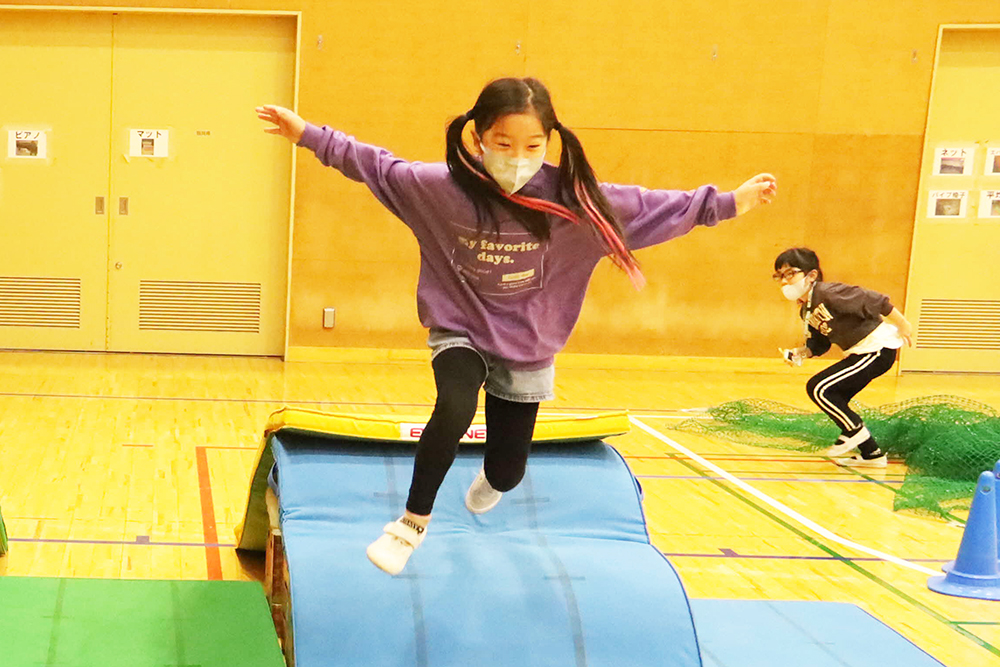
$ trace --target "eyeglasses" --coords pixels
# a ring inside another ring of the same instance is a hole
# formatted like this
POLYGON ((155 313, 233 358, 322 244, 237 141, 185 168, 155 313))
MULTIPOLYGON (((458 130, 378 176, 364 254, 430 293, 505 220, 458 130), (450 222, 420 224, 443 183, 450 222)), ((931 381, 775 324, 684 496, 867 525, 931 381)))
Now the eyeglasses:
POLYGON ((772 276, 773 280, 777 282, 786 281, 790 281, 796 275, 805 271, 795 268, 790 268, 784 270, 775 272, 772 276))

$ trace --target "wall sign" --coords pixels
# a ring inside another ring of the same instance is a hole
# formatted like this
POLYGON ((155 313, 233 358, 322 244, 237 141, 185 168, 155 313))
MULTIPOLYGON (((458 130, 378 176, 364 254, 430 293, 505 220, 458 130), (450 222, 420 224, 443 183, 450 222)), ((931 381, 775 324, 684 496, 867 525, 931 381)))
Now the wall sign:
POLYGON ((48 159, 47 132, 40 130, 16 130, 8 130, 8 148, 7 157, 14 159, 48 159))
POLYGON ((991 147, 988 148, 984 170, 984 175, 1000 175, 1000 148, 991 147))
POLYGON ((137 157, 164 158, 168 157, 169 143, 169 131, 154 129, 131 129, 129 133, 130 138, 129 145, 129 157, 137 157))
POLYGON ((981 192, 981 196, 978 213, 978 218, 991 218, 1000 219, 1000 190, 987 190, 981 192))
POLYGON ((949 147, 939 147, 935 151, 933 175, 968 175, 972 173, 975 149, 971 147, 951 146, 949 147))
POLYGON ((964 218, 966 215, 968 195, 968 191, 953 191, 933 190, 929 192, 927 216, 930 218, 964 218))

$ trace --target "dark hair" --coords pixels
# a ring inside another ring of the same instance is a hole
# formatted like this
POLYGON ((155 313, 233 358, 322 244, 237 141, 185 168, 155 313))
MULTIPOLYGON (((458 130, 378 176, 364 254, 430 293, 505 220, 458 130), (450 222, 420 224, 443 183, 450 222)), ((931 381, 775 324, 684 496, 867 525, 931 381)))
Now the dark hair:
POLYGON ((446 134, 446 159, 450 173, 458 185, 469 196, 476 208, 478 229, 483 232, 483 219, 490 219, 496 232, 499 224, 489 213, 491 204, 505 209, 535 237, 546 241, 550 235, 550 223, 545 215, 552 214, 574 222, 587 221, 613 261, 627 273, 638 286, 642 281, 637 262, 627 247, 624 232, 601 188, 579 140, 574 133, 560 123, 555 113, 548 90, 535 78, 502 78, 491 82, 482 90, 471 110, 449 122, 446 134), (562 145, 559 168, 557 202, 505 192, 466 148, 461 134, 469 121, 474 122, 476 132, 480 137, 502 116, 530 112, 538 117, 547 137, 554 130, 559 132, 562 145))
POLYGON ((816 269, 818 275, 818 281, 823 281, 823 273, 820 267, 820 261, 816 253, 812 249, 801 247, 797 247, 788 249, 779 254, 774 263, 775 272, 785 265, 795 268, 800 269, 806 273, 816 269))

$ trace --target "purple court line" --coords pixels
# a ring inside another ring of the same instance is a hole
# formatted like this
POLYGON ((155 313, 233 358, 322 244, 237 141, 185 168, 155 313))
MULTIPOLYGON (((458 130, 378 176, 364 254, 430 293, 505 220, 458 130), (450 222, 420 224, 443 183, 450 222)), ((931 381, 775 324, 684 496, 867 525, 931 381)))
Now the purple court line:
MULTIPOLYGON (((756 477, 740 478, 746 481, 779 482, 799 482, 822 483, 858 483, 881 484, 904 484, 903 480, 846 479, 821 479, 799 478, 778 478, 756 477)), ((710 480, 715 481, 724 480, 724 478, 716 476, 707 476, 693 475, 689 476, 681 475, 635 475, 639 479, 670 479, 693 480, 710 480)))
MULTIPOLYGON (((433 408, 433 403, 399 403, 379 401, 305 400, 299 400, 264 398, 259 399, 249 398, 180 397, 146 396, 126 396, 106 395, 0 392, 0 397, 27 398, 86 399, 149 401, 186 401, 195 402, 269 404, 283 406, 306 405, 317 405, 359 406, 433 408)), ((624 406, 595 406, 581 407, 567 406, 560 411, 596 412, 625 410, 624 406)), ((654 412, 659 413, 672 411, 675 409, 643 408, 627 408, 632 413, 654 412)))
MULTIPOLYGON (((690 558, 727 558, 769 560, 799 560, 820 561, 879 562, 883 559, 871 557, 848 558, 844 557, 767 554, 742 554, 728 548, 720 548, 717 553, 696 553, 662 552, 665 557, 690 558)), ((53 539, 9 538, 9 542, 105 545, 179 546, 184 547, 219 548, 235 548, 236 544, 212 544, 188 542, 155 542, 144 536, 138 536, 134 542, 105 540, 53 539)), ((948 558, 907 558, 912 562, 941 563, 947 562, 954 559, 948 558)))
POLYGON ((35 398, 79 399, 124 400, 147 401, 180 401, 222 403, 253 403, 283 405, 337 405, 360 406, 382 406, 391 405, 397 407, 433 407, 433 404, 425 403, 356 402, 331 400, 299 400, 235 398, 189 397, 126 396, 73 394, 50 394, 7 392, 0 392, 0 397, 35 398))
POLYGON ((137 536, 134 541, 114 540, 55 539, 43 538, 20 538, 10 537, 9 542, 38 543, 73 544, 102 545, 130 545, 153 546, 169 546, 213 548, 235 548, 236 544, 227 544, 223 543, 215 544, 192 542, 163 542, 153 541, 147 536, 137 536))
MULTIPOLYGON (((858 562, 865 561, 881 562, 883 559, 872 557, 858 557, 854 558, 826 556, 777 555, 757 554, 741 554, 732 549, 721 548, 718 553, 680 553, 662 552, 665 557, 720 558, 731 558, 772 560, 798 560, 858 562)), ((954 559, 912 558, 905 559, 912 562, 943 563, 954 559)))
MULTIPOLYGON (((849 473, 835 473, 827 470, 819 471, 812 471, 796 470, 798 471, 785 473, 791 475, 807 476, 799 478, 806 481, 812 480, 819 481, 832 481, 847 480, 856 476, 849 473), (826 476, 821 479, 813 476, 826 476)), ((773 470, 756 471, 750 470, 728 470, 735 475, 780 475, 780 472, 773 470)), ((883 473, 886 479, 881 481, 896 479, 897 481, 901 481, 907 476, 903 473, 883 473)), ((785 479, 793 480, 798 478, 793 477, 789 477, 785 479)))
MULTIPOLYGON (((764 455, 749 455, 745 454, 737 456, 729 455, 720 455, 706 454, 701 457, 707 460, 716 461, 770 462, 826 464, 833 463, 832 459, 820 453, 812 455, 782 456, 764 455)), ((692 461, 690 457, 682 455, 622 455, 627 460, 676 461, 692 461)), ((904 459, 889 459, 889 463, 901 463, 904 459)))

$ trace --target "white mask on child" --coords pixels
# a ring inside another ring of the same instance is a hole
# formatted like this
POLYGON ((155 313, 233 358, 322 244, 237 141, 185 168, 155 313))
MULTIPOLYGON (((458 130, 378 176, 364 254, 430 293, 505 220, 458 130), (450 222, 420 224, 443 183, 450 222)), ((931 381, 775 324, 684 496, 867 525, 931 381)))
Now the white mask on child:
POLYGON ((516 158, 502 155, 482 146, 483 156, 483 165, 487 171, 508 194, 513 194, 522 188, 541 168, 544 156, 529 158, 516 158))
POLYGON ((796 301, 806 293, 811 286, 806 280, 804 273, 799 281, 792 283, 786 284, 781 287, 782 294, 790 301, 796 301))

